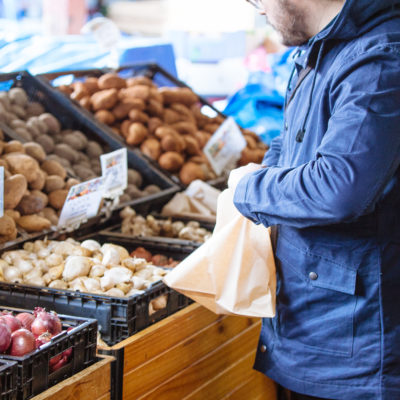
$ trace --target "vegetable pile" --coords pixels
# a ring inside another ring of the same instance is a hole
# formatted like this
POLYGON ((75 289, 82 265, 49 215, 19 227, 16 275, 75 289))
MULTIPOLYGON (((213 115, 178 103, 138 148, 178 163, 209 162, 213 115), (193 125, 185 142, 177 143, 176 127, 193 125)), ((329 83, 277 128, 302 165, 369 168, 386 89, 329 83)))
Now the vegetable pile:
MULTIPOLYGON (((216 176, 202 150, 205 145, 224 120, 223 116, 209 117, 202 113, 198 96, 188 88, 157 87, 151 79, 144 76, 140 76, 124 79, 114 73, 108 73, 98 77, 89 77, 83 82, 77 82, 67 86, 60 86, 59 89, 76 101, 83 107, 92 112, 99 121, 111 127, 114 132, 125 139, 128 145, 139 147, 144 154, 157 162, 165 170, 177 174, 182 183, 187 184, 196 179, 205 180, 214 179, 216 176)), ((247 147, 243 151, 238 164, 244 165, 250 162, 260 163, 267 149, 266 145, 261 142, 256 134, 243 128, 242 132, 247 143, 247 147)))
POLYGON ((116 297, 127 297, 142 293, 155 282, 159 281, 167 271, 149 263, 144 258, 131 257, 126 249, 121 246, 108 243, 102 245, 94 240, 85 240, 82 244, 70 238, 64 241, 40 240, 25 243, 23 249, 4 252, 1 256, 0 263, 0 279, 12 283, 21 283, 29 285, 46 286, 57 289, 66 289, 97 294, 103 294, 116 297))
MULTIPOLYGON (((1 312, 0 321, 0 353, 20 357, 30 353, 41 347, 62 332, 62 324, 59 318, 55 312, 46 312, 44 308, 36 307, 33 314, 25 312, 14 315, 8 311, 1 312)), ((51 359, 49 365, 50 373, 60 368, 68 362, 72 353, 72 348, 70 348, 51 359)))
POLYGON ((119 214, 122 219, 121 232, 128 235, 143 237, 147 236, 152 237, 157 236, 161 237, 176 238, 199 242, 204 242, 211 237, 212 233, 206 229, 201 227, 199 222, 195 221, 190 221, 186 223, 178 220, 173 222, 171 219, 158 219, 151 215, 147 215, 146 217, 136 214, 135 210, 129 207, 125 207, 119 214))

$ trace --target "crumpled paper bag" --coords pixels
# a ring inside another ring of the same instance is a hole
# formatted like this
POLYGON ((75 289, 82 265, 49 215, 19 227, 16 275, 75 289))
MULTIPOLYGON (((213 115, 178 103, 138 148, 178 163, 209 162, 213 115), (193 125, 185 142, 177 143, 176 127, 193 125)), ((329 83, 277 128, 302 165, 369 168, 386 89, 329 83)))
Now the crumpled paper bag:
POLYGON ((165 277, 164 281, 167 285, 189 297, 217 314, 239 315, 253 317, 274 317, 275 311, 276 279, 274 258, 270 238, 269 230, 262 225, 257 225, 244 217, 238 212, 233 203, 233 189, 225 189, 218 198, 217 217, 216 224, 212 237, 186 258, 165 277))

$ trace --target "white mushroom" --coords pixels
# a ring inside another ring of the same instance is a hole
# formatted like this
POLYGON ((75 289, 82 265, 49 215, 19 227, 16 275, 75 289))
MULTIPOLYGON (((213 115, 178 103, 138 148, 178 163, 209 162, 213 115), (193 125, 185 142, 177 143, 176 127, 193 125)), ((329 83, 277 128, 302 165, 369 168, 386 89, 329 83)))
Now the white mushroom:
POLYGON ((68 282, 73 280, 78 277, 87 276, 93 263, 89 258, 81 256, 69 256, 66 260, 62 276, 64 277, 62 278, 68 282))
POLYGON ((22 282, 22 275, 21 271, 18 268, 11 266, 3 270, 3 273, 5 281, 12 283, 22 282))
POLYGON ((93 252, 100 250, 101 246, 97 241, 89 239, 90 240, 86 240, 81 243, 81 247, 85 248, 93 252))
POLYGON ((104 276, 100 280, 101 289, 106 290, 110 289, 120 283, 129 282, 132 276, 132 272, 128 268, 122 267, 115 267, 105 271, 104 276))

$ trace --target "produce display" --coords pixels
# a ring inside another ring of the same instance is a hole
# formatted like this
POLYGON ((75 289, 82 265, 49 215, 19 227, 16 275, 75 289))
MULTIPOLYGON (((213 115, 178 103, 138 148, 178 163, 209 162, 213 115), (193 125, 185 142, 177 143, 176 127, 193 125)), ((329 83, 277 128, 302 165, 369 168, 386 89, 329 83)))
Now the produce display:
MULTIPOLYGON (((155 83, 148 77, 140 76, 124 79, 115 73, 106 73, 98 78, 89 76, 85 81, 81 81, 59 87, 59 89, 92 113, 101 122, 111 127, 114 132, 123 138, 128 145, 139 147, 144 154, 157 162, 161 168, 178 175, 181 182, 186 185, 196 179, 209 180, 217 178, 202 150, 206 143, 224 120, 223 116, 209 117, 201 113, 201 105, 197 95, 188 88, 157 87, 155 83)), ((256 134, 243 128, 242 132, 247 143, 238 164, 243 165, 253 162, 260 163, 268 147, 261 142, 256 134)))
POLYGON ((156 236, 160 237, 175 238, 199 242, 204 242, 211 237, 212 233, 206 229, 201 227, 199 222, 195 221, 184 222, 179 220, 173 221, 170 218, 166 219, 157 219, 152 215, 148 215, 145 217, 136 213, 136 211, 130 207, 126 207, 119 213, 122 220, 121 231, 124 234, 140 237, 152 237, 156 236))
MULTIPOLYGON (((55 312, 46 312, 44 308, 36 307, 33 313, 23 312, 15 315, 7 310, 0 313, 0 354, 7 354, 12 356, 21 357, 33 352, 63 332, 61 321, 55 312)), ((67 363, 71 357, 72 347, 51 359, 49 363, 49 371, 52 372, 57 370, 67 363)))
POLYGON ((144 259, 133 256, 122 246, 106 243, 102 245, 94 240, 86 240, 81 243, 70 238, 64 241, 46 240, 37 240, 33 242, 25 242, 23 249, 6 251, 1 255, 0 264, 0 280, 11 283, 22 283, 27 285, 46 286, 50 288, 72 290, 96 294, 102 294, 115 297, 128 297, 142 293, 155 282, 159 281, 168 271, 152 264, 144 259))
MULTIPOLYGON (((22 140, 27 142, 26 153, 34 158, 39 162, 48 161, 54 161, 62 165, 69 176, 75 178, 74 184, 101 176, 100 155, 110 151, 107 147, 93 140, 89 140, 85 134, 79 130, 63 129, 59 120, 45 109, 39 102, 31 101, 23 88, 15 87, 6 92, 0 92, 0 120, 15 132, 22 140)), ((159 192, 160 188, 152 184, 142 188, 143 180, 141 174, 133 169, 128 169, 128 186, 121 201, 127 201, 159 192)), ((47 184, 52 187, 56 186, 60 190, 65 190, 58 179, 52 177, 47 184)))
POLYGON ((173 268, 179 264, 179 261, 177 261, 172 258, 162 254, 152 254, 151 252, 140 246, 141 247, 138 247, 130 253, 131 257, 141 258, 146 260, 148 262, 161 267, 166 268, 173 268))

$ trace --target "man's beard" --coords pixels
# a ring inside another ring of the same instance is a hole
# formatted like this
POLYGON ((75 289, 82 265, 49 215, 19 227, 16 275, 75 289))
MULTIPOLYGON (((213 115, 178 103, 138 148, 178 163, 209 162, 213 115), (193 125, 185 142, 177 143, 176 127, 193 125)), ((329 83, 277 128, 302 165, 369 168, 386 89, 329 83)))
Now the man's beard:
POLYGON ((270 22, 267 16, 267 22, 271 24, 276 31, 280 34, 282 43, 287 46, 298 46, 303 44, 309 40, 311 36, 306 31, 306 16, 304 10, 300 9, 291 2, 291 0, 279 0, 279 13, 275 17, 275 21, 270 22))

